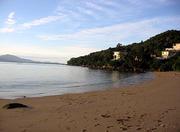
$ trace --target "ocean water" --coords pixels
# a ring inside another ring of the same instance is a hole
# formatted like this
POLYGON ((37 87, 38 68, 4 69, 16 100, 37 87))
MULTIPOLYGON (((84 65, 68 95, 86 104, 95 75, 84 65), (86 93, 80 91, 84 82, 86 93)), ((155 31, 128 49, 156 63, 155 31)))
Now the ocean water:
POLYGON ((143 73, 123 73, 115 71, 108 71, 91 69, 83 67, 72 66, 62 65, 42 64, 14 63, 4 62, 0 62, 0 99, 11 99, 20 98, 24 96, 29 97, 37 97, 55 95, 70 93, 81 93, 91 91, 99 90, 103 90, 111 88, 118 88, 131 85, 143 83, 150 80, 154 77, 151 72, 143 73))

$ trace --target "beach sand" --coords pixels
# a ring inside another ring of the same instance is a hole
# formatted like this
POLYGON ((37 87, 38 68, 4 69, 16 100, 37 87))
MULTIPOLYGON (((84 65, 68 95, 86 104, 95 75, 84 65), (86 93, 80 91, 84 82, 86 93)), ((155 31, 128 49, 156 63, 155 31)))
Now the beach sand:
POLYGON ((0 99, 0 132, 122 132, 137 132, 135 131, 144 132, 180 132, 180 72, 154 72, 155 76, 154 79, 142 84, 131 86, 115 89, 111 89, 103 91, 98 91, 79 94, 70 94, 54 96, 35 98, 29 98, 9 100, 0 99), (5 104, 14 102, 22 103, 31 107, 32 108, 2 109, 5 104))

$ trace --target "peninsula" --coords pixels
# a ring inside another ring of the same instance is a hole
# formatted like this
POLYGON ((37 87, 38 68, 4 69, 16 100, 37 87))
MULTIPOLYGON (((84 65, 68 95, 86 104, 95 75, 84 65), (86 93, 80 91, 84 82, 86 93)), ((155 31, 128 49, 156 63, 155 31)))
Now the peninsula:
POLYGON ((116 47, 92 53, 88 55, 82 56, 75 58, 71 58, 68 62, 69 65, 85 66, 86 67, 104 69, 108 69, 122 71, 138 72, 151 71, 180 71, 180 43, 179 45, 180 39, 180 31, 178 30, 169 30, 167 31, 159 34, 152 37, 145 41, 142 41, 138 43, 134 43, 126 45, 121 45, 123 44, 118 43, 116 47))
POLYGON ((35 61, 31 60, 18 57, 13 55, 7 54, 5 55, 1 55, 0 58, 0 62, 9 62, 24 63, 30 63, 45 64, 61 64, 62 66, 62 63, 52 62, 45 62, 35 61))

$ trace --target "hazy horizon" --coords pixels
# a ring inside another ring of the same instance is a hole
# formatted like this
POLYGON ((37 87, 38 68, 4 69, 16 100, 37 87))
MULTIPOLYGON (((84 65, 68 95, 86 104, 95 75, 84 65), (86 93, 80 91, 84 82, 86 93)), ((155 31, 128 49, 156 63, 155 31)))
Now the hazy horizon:
MULTIPOLYGON (((58 57, 54 57, 44 56, 32 56, 20 55, 12 54, 6 53, 8 54, 0 54, 0 56, 5 55, 11 55, 22 58, 23 59, 28 59, 33 61, 48 62, 54 62, 66 64, 66 61, 64 58, 65 61, 63 62, 64 61, 60 62, 58 57)), ((61 60, 63 59, 62 57, 61 60)))
POLYGON ((12 54, 24 58, 39 61, 46 61, 66 63, 66 61, 73 57, 81 56, 96 51, 102 50, 111 47, 115 47, 117 43, 127 44, 143 41, 157 34, 171 29, 180 30, 180 8, 179 10, 180 0, 153 0, 149 1, 139 0, 89 0, 85 1, 81 0, 77 2, 73 0, 33 0, 29 1, 15 0, 0 0, 0 38, 1 42, 0 47, 0 55, 7 54, 12 54))

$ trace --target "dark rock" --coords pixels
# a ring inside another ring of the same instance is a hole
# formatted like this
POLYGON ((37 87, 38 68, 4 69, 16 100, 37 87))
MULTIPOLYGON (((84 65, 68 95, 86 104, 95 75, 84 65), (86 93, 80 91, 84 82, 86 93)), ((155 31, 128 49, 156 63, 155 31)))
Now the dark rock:
POLYGON ((17 103, 9 103, 11 104, 4 105, 3 108, 8 109, 21 108, 28 108, 28 106, 23 104, 17 103))

